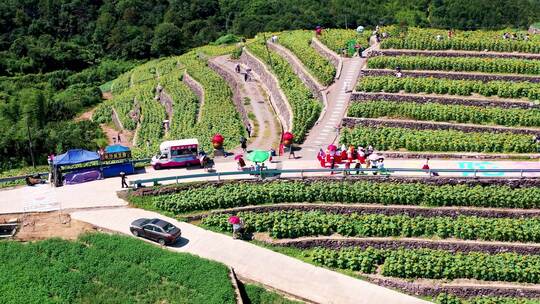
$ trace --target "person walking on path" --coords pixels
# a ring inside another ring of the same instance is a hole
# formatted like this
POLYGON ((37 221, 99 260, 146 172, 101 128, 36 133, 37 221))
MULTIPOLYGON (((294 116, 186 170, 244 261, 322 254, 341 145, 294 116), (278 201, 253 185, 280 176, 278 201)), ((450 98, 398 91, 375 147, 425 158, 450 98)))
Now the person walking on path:
POLYGON ((252 128, 250 124, 249 123, 246 127, 246 129, 248 137, 251 137, 251 134, 252 128))
POLYGON ((228 218, 229 223, 232 224, 233 232, 233 239, 237 239, 242 238, 243 231, 244 229, 244 225, 243 220, 239 217, 235 215, 234 215, 228 218))
POLYGON ((125 172, 121 171, 123 172, 120 172, 121 182, 121 187, 124 188, 129 188, 129 187, 126 181, 127 179, 125 172))
POLYGON ((296 158, 294 150, 294 147, 292 143, 289 146, 289 156, 288 158, 290 159, 292 155, 293 159, 297 159, 296 158))
POLYGON ((119 145, 121 142, 120 131, 117 135, 117 141, 119 145))
POLYGON ((240 73, 241 69, 240 68, 240 64, 236 64, 235 69, 236 73, 240 73))
MULTIPOLYGON (((431 159, 427 158, 426 157, 426 161, 422 167, 422 170, 430 170, 429 161, 431 159)), ((438 176, 440 175, 436 172, 427 171, 428 175, 433 176, 438 176)))
POLYGON ((247 139, 241 135, 240 140, 241 147, 244 153, 247 152, 247 139))

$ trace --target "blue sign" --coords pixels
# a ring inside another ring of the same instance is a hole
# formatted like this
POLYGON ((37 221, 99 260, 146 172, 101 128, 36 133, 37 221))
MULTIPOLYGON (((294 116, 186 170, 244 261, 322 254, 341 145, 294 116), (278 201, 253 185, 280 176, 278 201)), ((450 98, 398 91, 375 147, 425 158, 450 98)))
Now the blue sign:
MULTIPOLYGON (((501 169, 495 162, 481 161, 480 162, 476 161, 467 161, 463 162, 458 162, 459 169, 501 169)), ((505 175, 505 173, 503 172, 485 172, 481 173, 478 173, 477 176, 494 177, 500 177, 505 175)), ((462 175, 466 177, 467 176, 474 176, 474 172, 463 172, 462 175)))

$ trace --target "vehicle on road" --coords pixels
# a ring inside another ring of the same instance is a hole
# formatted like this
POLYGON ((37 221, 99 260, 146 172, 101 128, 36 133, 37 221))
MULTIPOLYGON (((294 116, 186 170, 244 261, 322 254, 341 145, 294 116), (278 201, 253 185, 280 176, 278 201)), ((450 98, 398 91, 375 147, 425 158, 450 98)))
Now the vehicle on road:
POLYGON ((176 243, 181 237, 181 230, 175 226, 168 222, 160 219, 155 218, 153 219, 142 218, 136 220, 132 222, 130 226, 130 230, 133 235, 137 237, 141 237, 149 239, 157 242, 162 246, 166 245, 170 245, 176 243))
POLYGON ((184 139, 180 140, 166 141, 160 144, 160 152, 151 159, 151 164, 155 170, 171 167, 180 167, 184 166, 188 167, 194 165, 201 165, 200 161, 198 157, 199 151, 199 144, 197 139, 184 139))

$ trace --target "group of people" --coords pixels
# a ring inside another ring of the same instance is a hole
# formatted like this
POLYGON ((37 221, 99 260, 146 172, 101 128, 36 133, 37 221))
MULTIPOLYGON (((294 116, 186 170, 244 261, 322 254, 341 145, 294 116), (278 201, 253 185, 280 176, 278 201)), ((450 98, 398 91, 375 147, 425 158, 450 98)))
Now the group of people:
MULTIPOLYGON (((245 83, 251 79, 251 68, 247 67, 245 70, 244 74, 243 72, 244 78, 245 83)), ((242 74, 242 70, 240 64, 236 64, 235 69, 236 73, 242 74)))
MULTIPOLYGON (((376 169, 379 171, 384 171, 384 157, 376 153, 373 147, 370 145, 366 148, 360 146, 356 149, 352 144, 348 148, 343 144, 340 149, 330 149, 331 145, 326 151, 320 149, 317 157, 322 167, 326 167, 328 163, 331 169, 335 169, 337 164, 342 163, 344 164, 345 169, 350 169, 353 165, 356 170, 356 174, 361 174, 361 168, 367 168, 376 169)), ((377 175, 377 172, 373 173, 377 175)))
POLYGON ((511 40, 516 40, 529 41, 530 37, 528 33, 524 35, 521 33, 514 33, 505 32, 502 36, 503 39, 506 40, 510 39, 511 40))

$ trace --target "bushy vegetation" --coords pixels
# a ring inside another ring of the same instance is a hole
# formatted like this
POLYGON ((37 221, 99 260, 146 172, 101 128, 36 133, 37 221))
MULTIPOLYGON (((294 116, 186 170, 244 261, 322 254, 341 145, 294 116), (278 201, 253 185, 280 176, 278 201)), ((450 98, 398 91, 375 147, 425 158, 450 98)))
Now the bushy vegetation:
MULTIPOLYGON (((473 240, 523 242, 540 242, 540 233, 537 232, 540 227, 540 219, 483 218, 473 216, 443 217, 430 217, 399 215, 390 216, 375 214, 360 215, 355 213, 349 215, 326 213, 318 211, 305 212, 301 211, 279 211, 266 213, 241 212, 237 215, 243 219, 247 232, 269 232, 271 237, 280 238, 295 238, 308 236, 329 235, 337 233, 343 236, 354 237, 414 237, 473 240)), ((205 225, 217 228, 223 231, 229 231, 231 226, 228 220, 231 214, 220 214, 206 216, 201 223, 205 225)))
POLYGON ((355 146, 364 146, 372 145, 383 151, 405 149, 409 151, 465 152, 504 153, 536 153, 540 147, 533 140, 530 135, 522 134, 502 133, 466 132, 451 130, 416 130, 407 128, 385 127, 370 127, 358 126, 352 129, 343 129, 340 141, 344 144, 351 144, 355 146))
POLYGON ((496 297, 487 297, 489 296, 476 297, 465 299, 459 298, 455 296, 446 294, 441 294, 435 298, 435 302, 438 304, 536 304, 540 303, 540 300, 536 299, 518 298, 496 297))
POLYGON ((362 181, 346 182, 328 180, 323 182, 278 181, 259 184, 243 183, 233 183, 221 185, 207 185, 185 189, 173 194, 138 197, 131 196, 132 203, 143 206, 150 206, 155 209, 179 214, 199 210, 208 210, 254 205, 304 202, 309 203, 321 202, 334 203, 353 203, 399 205, 495 207, 510 208, 540 208, 540 188, 519 188, 513 189, 506 186, 484 186, 448 185, 438 186, 416 183, 382 183, 362 181))
POLYGON ((5 77, 0 77, 0 170, 23 166, 31 163, 28 142, 29 134, 33 142, 33 150, 37 164, 46 164, 46 156, 51 153, 61 153, 70 148, 83 148, 94 150, 98 149, 98 142, 102 142, 104 136, 97 125, 91 122, 75 122, 69 121, 86 109, 98 104, 101 100, 100 84, 113 79, 124 71, 133 67, 134 63, 130 62, 113 61, 105 60, 100 64, 77 73, 66 71, 59 71, 43 74, 31 74, 23 76, 5 77))
POLYGON ((495 73, 536 74, 540 74, 540 62, 536 60, 504 58, 444 57, 416 56, 377 56, 368 60, 368 68, 379 69, 395 69, 399 67, 404 70, 433 70, 456 71, 495 73))
POLYGON ((317 249, 312 252, 312 257, 315 262, 328 267, 358 271, 365 273, 374 273, 380 266, 380 274, 387 276, 405 278, 447 279, 449 280, 463 278, 490 281, 500 281, 530 283, 540 283, 540 255, 523 255, 512 253, 489 254, 476 252, 466 253, 427 249, 402 249, 394 250, 374 249, 370 247, 364 250, 357 248, 348 248, 340 250, 322 249, 317 249))
POLYGON ((298 304, 302 302, 300 302, 287 299, 276 293, 267 290, 262 287, 255 285, 251 284, 247 284, 245 287, 246 294, 249 300, 249 303, 254 304, 298 304))
POLYGON ((484 51, 513 52, 540 53, 540 38, 533 34, 529 40, 523 40, 527 32, 508 29, 493 31, 485 31, 481 30, 473 31, 455 31, 450 39, 445 29, 439 29, 405 28, 396 26, 392 26, 384 29, 390 34, 390 38, 383 40, 381 44, 381 48, 412 49, 447 50, 445 49, 476 51, 484 51), (508 31, 516 36, 515 39, 503 39, 503 34, 508 31), (437 35, 441 35, 441 39, 437 40, 437 35))
POLYGON ((235 295, 228 276, 227 266, 184 253, 174 253, 131 238, 101 234, 88 234, 73 242, 54 239, 26 244, 15 242, 0 242, 0 255, 3 261, 0 267, 0 291, 3 303, 147 303, 184 301, 190 303, 235 303, 235 295))
POLYGON ((340 54, 342 49, 346 47, 348 41, 355 40, 359 44, 365 48, 369 47, 369 40, 372 33, 371 31, 366 29, 363 33, 359 34, 354 30, 342 29, 324 29, 321 36, 316 37, 330 49, 336 53, 340 54))
POLYGON ((279 43, 293 52, 296 56, 316 79, 323 85, 326 86, 330 85, 334 79, 336 71, 333 65, 325 58, 320 55, 311 45, 311 40, 314 35, 312 31, 302 30, 298 30, 296 31, 292 31, 284 32, 279 34, 279 43))
POLYGON ((522 109, 505 109, 493 107, 484 107, 453 105, 447 105, 435 103, 428 103, 422 104, 411 102, 369 101, 365 102, 353 103, 348 110, 348 116, 355 117, 375 118, 380 117, 400 118, 427 121, 436 121, 449 122, 468 123, 488 125, 518 126, 535 127, 540 126, 540 111, 533 109, 528 110, 522 109))
POLYGON ((406 77, 400 78, 392 76, 370 76, 361 78, 357 86, 357 90, 371 92, 387 92, 394 93, 402 91, 409 93, 428 93, 470 96, 473 92, 487 97, 492 96, 497 96, 501 98, 513 98, 518 99, 527 98, 532 101, 540 100, 540 84, 527 82, 490 81, 484 82, 477 80, 456 80, 441 78, 418 78, 406 77))

